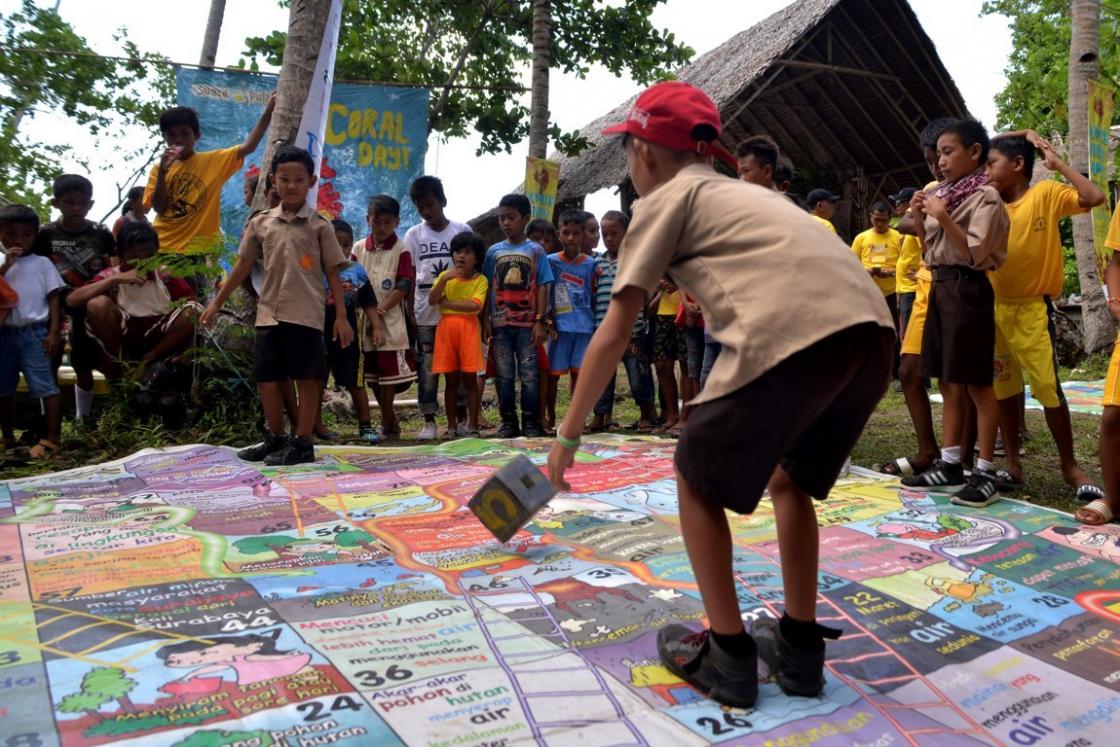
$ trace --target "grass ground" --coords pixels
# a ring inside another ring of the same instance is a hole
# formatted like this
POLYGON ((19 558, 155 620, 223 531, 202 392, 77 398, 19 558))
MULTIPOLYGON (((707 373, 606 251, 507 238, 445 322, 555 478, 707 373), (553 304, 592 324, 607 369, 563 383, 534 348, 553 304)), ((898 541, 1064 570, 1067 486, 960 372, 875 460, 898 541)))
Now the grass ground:
MULTIPOLYGON (((241 446, 256 440, 260 429, 256 404, 244 390, 236 390, 227 397, 214 398, 212 406, 190 428, 170 432, 157 421, 146 419, 123 404, 119 396, 98 397, 94 424, 78 428, 68 421, 64 428, 63 453, 54 460, 24 464, 0 463, 0 479, 10 479, 114 460, 143 448, 193 443, 241 446)), ((1068 511, 1073 510, 1072 492, 1061 479, 1057 457, 1041 411, 1027 410, 1027 424, 1030 435, 1023 462, 1028 489, 1014 496, 1041 505, 1068 511)), ((853 453, 853 462, 867 467, 914 453, 916 442, 902 396, 891 389, 873 415, 853 453)), ((1094 480, 1099 480, 1098 435, 1100 421, 1097 416, 1072 413, 1075 452, 1082 465, 1094 480)), ((638 413, 620 369, 613 421, 625 425, 638 420, 638 413)), ((1062 371, 1063 380, 1091 380, 1103 378, 1109 358, 1096 355, 1074 371, 1062 371)), ((403 434, 397 445, 412 444, 424 421, 414 405, 398 408, 403 434)), ((328 426, 350 442, 356 443, 356 422, 329 414, 324 415, 328 426)), ((496 426, 500 419, 491 384, 484 402, 484 417, 496 426)), ((569 397, 566 379, 559 386, 557 410, 564 413, 569 397)), ((398 400, 416 399, 416 386, 398 396, 398 400)), ((939 420, 941 406, 934 404, 935 421, 939 420)), ((447 423, 444 417, 439 416, 441 431, 447 423)))

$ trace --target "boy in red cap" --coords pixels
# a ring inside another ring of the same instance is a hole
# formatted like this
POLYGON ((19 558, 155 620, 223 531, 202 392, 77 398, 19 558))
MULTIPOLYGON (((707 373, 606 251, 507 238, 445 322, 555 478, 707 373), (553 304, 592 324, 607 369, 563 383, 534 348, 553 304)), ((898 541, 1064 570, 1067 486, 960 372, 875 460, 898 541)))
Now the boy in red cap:
POLYGON ((894 340, 892 321, 878 288, 841 241, 810 227, 814 220, 779 193, 724 176, 712 168, 713 156, 735 167, 735 161, 716 141, 722 126, 717 108, 702 91, 679 81, 655 85, 640 95, 626 121, 604 131, 622 134, 632 182, 641 196, 623 244, 610 306, 588 349, 580 379, 549 456, 550 479, 559 489, 570 490, 563 477, 578 447, 582 425, 624 353, 635 320, 645 300, 665 274, 698 302, 710 334, 724 346, 701 393, 695 399, 675 456, 682 532, 711 628, 699 633, 676 623, 659 631, 658 648, 663 662, 675 674, 726 706, 751 707, 757 697, 757 656, 764 657, 785 693, 813 697, 823 689, 824 638, 840 635, 816 624, 818 529, 812 498, 825 499, 889 380, 894 340), (744 629, 732 569, 732 543, 725 509, 750 515, 768 487, 773 504, 781 553, 786 605, 782 620, 756 620, 749 635, 744 629), (808 263, 820 270, 808 278, 794 270, 808 263))

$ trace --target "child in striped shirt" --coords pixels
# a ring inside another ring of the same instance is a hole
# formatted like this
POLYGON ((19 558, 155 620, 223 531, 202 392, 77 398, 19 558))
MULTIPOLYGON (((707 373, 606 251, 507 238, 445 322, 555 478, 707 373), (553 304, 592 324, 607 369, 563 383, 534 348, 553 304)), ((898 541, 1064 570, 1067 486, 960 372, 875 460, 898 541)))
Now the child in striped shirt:
MULTIPOLYGON (((653 383, 651 366, 644 342, 646 323, 644 316, 640 313, 631 334, 630 342, 622 359, 630 386, 632 396, 640 409, 640 419, 629 428, 641 432, 649 432, 653 429, 656 416, 653 399, 653 383)), ((610 300, 618 265, 618 251, 629 225, 630 217, 620 211, 609 211, 602 216, 601 233, 606 252, 598 258, 595 311, 596 315, 596 328, 602 325, 610 300)), ((613 411, 617 374, 611 380, 594 408, 594 417, 589 427, 592 432, 606 431, 613 411)))

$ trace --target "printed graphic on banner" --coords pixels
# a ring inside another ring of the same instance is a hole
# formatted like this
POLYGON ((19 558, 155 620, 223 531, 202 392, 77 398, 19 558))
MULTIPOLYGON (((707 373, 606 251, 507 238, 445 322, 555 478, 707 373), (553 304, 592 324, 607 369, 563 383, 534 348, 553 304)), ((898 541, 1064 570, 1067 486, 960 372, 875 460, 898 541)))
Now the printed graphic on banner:
MULTIPOLYGON (((420 219, 407 195, 408 184, 422 173, 427 146, 428 89, 335 83, 332 88, 321 147, 313 142, 296 143, 301 147, 323 153, 315 202, 320 213, 331 218, 341 218, 354 226, 360 238, 365 235, 365 217, 368 198, 381 193, 395 196, 402 204, 401 233, 420 219)), ((270 92, 276 89, 277 76, 245 72, 213 71, 180 68, 176 71, 178 104, 198 109, 203 134, 198 147, 205 149, 226 147, 242 142, 259 117, 270 92)), ((260 171, 265 142, 245 160, 241 174, 230 179, 221 192, 222 227, 230 253, 236 252, 236 241, 250 212, 242 196, 246 176, 260 171)))
POLYGON ((1092 210, 1093 230, 1100 274, 1103 281, 1112 252, 1104 246, 1112 213, 1110 201, 1107 196, 1111 194, 1108 182, 1108 169, 1110 161, 1109 143, 1114 103, 1114 90, 1090 79, 1088 83, 1088 113, 1089 177, 1102 191, 1106 196, 1105 202, 1092 210))
MULTIPOLYGON (((585 441, 569 477, 576 492, 557 495, 505 544, 497 543, 466 506, 473 493, 509 458, 522 454, 539 468, 547 456, 541 443, 468 440, 405 448, 322 447, 317 464, 266 470, 239 461, 226 447, 190 446, 140 454, 109 464, 0 484, 0 747, 127 745, 134 747, 284 747, 392 745, 674 745, 1114 745, 1120 713, 1120 526, 1084 527, 1065 515, 1009 500, 976 512, 953 505, 943 496, 902 492, 894 481, 850 475, 818 507, 821 548, 817 618, 845 633, 828 644, 825 688, 819 698, 787 698, 762 666, 759 703, 750 711, 719 707, 669 672, 656 656, 656 631, 671 621, 703 626, 704 611, 680 532, 670 442, 606 436, 585 441)), ((736 588, 744 621, 780 615, 785 603, 773 508, 765 500, 753 516, 730 516, 736 588)))
POLYGON ((560 168, 559 163, 534 157, 527 157, 524 185, 524 191, 531 205, 533 219, 539 219, 552 220, 556 202, 560 168))

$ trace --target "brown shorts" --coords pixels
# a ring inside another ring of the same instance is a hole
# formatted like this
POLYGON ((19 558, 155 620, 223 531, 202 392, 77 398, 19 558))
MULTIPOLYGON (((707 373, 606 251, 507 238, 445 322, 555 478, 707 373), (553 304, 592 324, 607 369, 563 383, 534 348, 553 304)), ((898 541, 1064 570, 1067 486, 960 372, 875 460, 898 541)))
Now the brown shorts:
POLYGON ((948 383, 985 387, 994 386, 995 318, 994 294, 986 273, 959 266, 934 268, 922 345, 921 372, 924 377, 935 378, 948 383))
POLYGON ((868 322, 842 330, 787 358, 755 380, 728 395, 693 407, 676 450, 675 465, 682 476, 700 495, 740 514, 753 513, 776 467, 780 465, 800 488, 817 500, 826 498, 889 382, 895 337, 892 330, 868 322))
POLYGON ((406 389, 417 380, 417 368, 414 354, 412 349, 389 351, 374 351, 366 352, 364 356, 364 380, 368 386, 379 386, 396 385, 398 392, 406 389))

